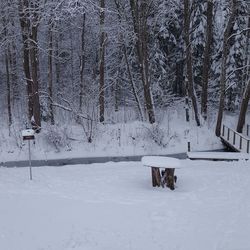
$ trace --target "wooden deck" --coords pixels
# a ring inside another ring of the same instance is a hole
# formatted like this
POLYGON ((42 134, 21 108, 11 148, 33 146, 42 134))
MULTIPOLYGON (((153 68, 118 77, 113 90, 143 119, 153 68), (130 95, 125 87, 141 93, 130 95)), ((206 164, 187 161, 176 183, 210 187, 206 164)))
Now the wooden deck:
MULTIPOLYGON (((224 145, 232 150, 236 152, 246 153, 249 154, 250 152, 250 139, 249 137, 237 132, 234 130, 230 128, 225 125, 224 124, 222 130, 222 134, 220 137, 224 145)), ((247 133, 248 135, 248 132, 247 133)))
POLYGON ((250 154, 245 153, 233 152, 187 152, 187 157, 191 160, 202 160, 221 161, 232 161, 245 160, 249 160, 250 158, 250 154))

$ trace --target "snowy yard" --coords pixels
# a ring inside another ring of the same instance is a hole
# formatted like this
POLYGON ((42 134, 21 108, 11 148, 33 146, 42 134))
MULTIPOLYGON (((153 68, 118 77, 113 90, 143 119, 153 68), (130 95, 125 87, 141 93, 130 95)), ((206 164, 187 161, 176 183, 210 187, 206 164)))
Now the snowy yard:
POLYGON ((150 169, 143 167, 138 162, 97 164, 59 167, 42 167, 33 169, 34 181, 29 181, 28 168, 0 168, 0 250, 130 250, 250 250, 250 244, 250 166, 249 162, 216 162, 194 161, 184 160, 185 168, 175 170, 178 177, 177 187, 175 191, 159 188, 151 188, 151 180, 150 169))

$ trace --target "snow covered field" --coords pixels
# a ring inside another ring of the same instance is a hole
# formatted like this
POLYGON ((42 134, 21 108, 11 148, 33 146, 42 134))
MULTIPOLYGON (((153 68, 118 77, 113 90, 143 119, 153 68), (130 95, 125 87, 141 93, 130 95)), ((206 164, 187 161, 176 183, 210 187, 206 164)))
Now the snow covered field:
POLYGON ((33 169, 34 181, 29 181, 28 168, 0 168, 0 250, 7 250, 143 250, 250 250, 250 201, 249 197, 250 189, 250 162, 210 162, 185 160, 181 162, 187 167, 175 170, 178 176, 177 187, 175 191, 159 188, 151 188, 151 182, 150 169, 143 167, 138 162, 97 164, 59 167, 42 167, 33 169))

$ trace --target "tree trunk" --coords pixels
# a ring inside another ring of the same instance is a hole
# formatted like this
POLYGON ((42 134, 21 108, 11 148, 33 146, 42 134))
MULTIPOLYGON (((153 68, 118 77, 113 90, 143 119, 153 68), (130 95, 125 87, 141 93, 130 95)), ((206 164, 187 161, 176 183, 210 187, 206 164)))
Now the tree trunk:
POLYGON ((134 82, 133 79, 129 63, 127 53, 127 49, 125 43, 123 43, 123 48, 124 52, 125 62, 127 67, 129 80, 130 83, 132 88, 132 91, 134 95, 136 102, 139 113, 139 116, 142 122, 143 119, 143 110, 140 103, 140 99, 137 93, 136 87, 134 82))
POLYGON ((54 118, 53 105, 53 60, 52 62, 53 54, 53 27, 52 22, 50 19, 48 26, 48 65, 48 93, 49 97, 48 101, 49 117, 51 122, 51 126, 55 124, 54 118))
POLYGON ((10 134, 10 130, 12 123, 12 117, 11 100, 11 91, 10 80, 9 63, 9 56, 7 50, 5 53, 6 75, 6 79, 7 91, 7 102, 8 116, 8 120, 9 136, 10 134))
POLYGON ((30 21, 28 9, 29 9, 29 5, 28 0, 19 0, 19 18, 22 32, 23 48, 23 67, 27 85, 28 103, 28 117, 30 122, 33 116, 33 100, 32 85, 30 69, 29 47, 29 36, 30 30, 29 32, 30 26, 30 21))
POLYGON ((245 120, 246 114, 248 107, 248 105, 250 97, 250 81, 249 79, 243 96, 243 98, 241 104, 240 112, 238 120, 237 128, 237 132, 242 133, 244 125, 245 125, 245 120))
POLYGON ((178 177, 174 176, 175 169, 173 168, 166 168, 164 172, 163 173, 164 182, 168 188, 171 188, 169 189, 174 190, 175 188, 175 183, 177 178, 178 177))
POLYGON ((104 119, 105 107, 105 82, 105 37, 106 35, 104 30, 105 16, 104 7, 105 9, 105 0, 100 0, 100 38, 99 57, 99 72, 100 76, 99 91, 99 120, 100 122, 104 122, 105 118, 104 119))
POLYGON ((159 168, 155 167, 151 167, 152 181, 152 186, 155 187, 157 186, 158 187, 162 186, 161 185, 161 177, 159 168))
MULTIPOLYGON (((12 89, 13 101, 13 105, 14 107, 16 103, 19 95, 18 86, 18 81, 17 64, 17 50, 15 42, 13 40, 10 52, 10 56, 11 60, 10 62, 11 74, 11 81, 12 89)), ((14 23, 13 26, 14 28, 14 23)), ((14 31, 13 34, 14 36, 14 31)))
POLYGON ((38 28, 37 24, 33 24, 32 26, 31 33, 31 37, 32 43, 31 41, 30 56, 30 60, 32 68, 31 72, 32 78, 32 85, 33 105, 33 125, 32 125, 35 130, 39 131, 41 126, 40 107, 39 97, 38 70, 39 65, 38 64, 38 47, 37 42, 38 44, 37 35, 37 28, 38 28))
POLYGON ((148 115, 149 121, 151 124, 155 123, 155 116, 153 103, 150 85, 149 74, 148 50, 148 26, 147 24, 150 5, 146 2, 141 2, 140 7, 137 1, 133 0, 130 0, 130 5, 132 14, 134 30, 135 34, 137 38, 136 43, 136 49, 140 71, 142 81, 143 85, 144 95, 146 110, 148 115))
POLYGON ((229 19, 226 28, 224 32, 223 42, 222 61, 221 67, 220 84, 220 95, 219 108, 217 118, 216 128, 215 135, 219 137, 221 133, 221 128, 223 116, 225 97, 226 75, 226 69, 227 59, 229 51, 228 39, 229 37, 234 24, 236 12, 236 8, 237 0, 231 0, 231 9, 229 19))
MULTIPOLYGON (((55 48, 54 52, 55 72, 55 79, 56 89, 58 89, 62 90, 61 88, 60 79, 61 81, 60 76, 61 71, 60 66, 59 49, 60 34, 56 34, 55 32, 54 39, 54 48, 55 48)), ((55 28, 58 29, 58 27, 55 28)))
POLYGON ((183 85, 184 81, 183 72, 184 66, 183 68, 184 63, 183 60, 181 60, 176 62, 175 77, 175 83, 173 89, 174 93, 175 93, 183 97, 184 95, 185 97, 186 89, 186 88, 184 84, 183 85))
POLYGON ((79 102, 79 109, 81 113, 83 105, 84 87, 84 77, 85 59, 85 33, 86 17, 86 13, 83 13, 82 27, 81 40, 81 47, 80 64, 80 85, 79 102))
POLYGON ((195 118, 197 126, 200 126, 200 121, 197 103, 196 93, 195 92, 193 80, 193 72, 192 57, 192 53, 189 32, 190 34, 190 4, 189 0, 184 0, 184 37, 186 48, 186 65, 188 84, 188 92, 190 99, 191 97, 192 105, 194 110, 195 118))
MULTIPOLYGON (((9 49, 8 53, 9 55, 9 59, 10 73, 10 77, 11 87, 12 97, 13 107, 14 107, 16 102, 18 98, 19 93, 18 88, 18 84, 17 67, 17 51, 16 46, 13 40, 9 49)), ((11 34, 14 35, 14 33, 11 34)))
MULTIPOLYGON (((7 105, 8 115, 8 119, 9 137, 10 135, 10 130, 12 123, 12 117, 11 100, 11 92, 10 69, 10 63, 11 57, 10 59, 11 54, 10 53, 9 45, 7 45, 7 47, 5 50, 5 62, 6 76, 6 80, 7 98, 7 105)), ((2 19, 2 20, 4 28, 3 29, 3 34, 5 38, 6 39, 7 39, 8 33, 7 26, 7 22, 4 16, 2 19)))
POLYGON ((206 42, 204 56, 203 64, 202 85, 201 107, 201 112, 203 116, 204 120, 208 119, 207 118, 207 114, 208 90, 208 84, 210 68, 211 54, 211 50, 213 35, 212 31, 213 19, 213 0, 208 0, 207 3, 207 19, 206 38, 206 42))
MULTIPOLYGON (((243 83, 246 83, 248 79, 250 72, 250 66, 249 68, 250 62, 250 15, 248 18, 248 27, 246 39, 245 56, 245 62, 244 62, 246 66, 248 65, 248 67, 245 68, 244 72, 243 83)), ((249 8, 250 10, 250 5, 249 8)))
POLYGON ((186 122, 189 122, 190 120, 190 116, 189 112, 190 114, 189 109, 190 109, 189 104, 188 88, 188 83, 186 80, 185 85, 186 94, 185 97, 185 110, 186 122))
MULTIPOLYGON (((120 91, 119 92, 120 88, 120 83, 119 79, 117 79, 115 85, 114 91, 115 99, 115 112, 118 112, 119 110, 119 105, 120 93, 119 95, 120 91)), ((119 73, 118 73, 119 75, 121 74, 119 73)))
POLYGON ((40 106, 38 88, 38 41, 37 36, 39 16, 39 2, 40 1, 36 0, 30 4, 28 0, 19 0, 19 18, 22 32, 23 46, 23 63, 24 71, 27 83, 28 101, 28 108, 29 120, 31 121, 33 128, 39 131, 41 126, 40 110, 40 106))
MULTIPOLYGON (((120 33, 119 36, 120 43, 122 44, 121 50, 122 50, 124 55, 125 63, 127 67, 129 81, 131 86, 132 90, 137 106, 139 114, 140 120, 143 121, 143 110, 137 90, 135 83, 133 79, 131 68, 129 62, 128 56, 127 49, 124 39, 124 37, 122 33, 120 33)), ((116 7, 119 14, 118 15, 119 22, 121 23, 121 11, 119 2, 116 0, 115 1, 116 7)))

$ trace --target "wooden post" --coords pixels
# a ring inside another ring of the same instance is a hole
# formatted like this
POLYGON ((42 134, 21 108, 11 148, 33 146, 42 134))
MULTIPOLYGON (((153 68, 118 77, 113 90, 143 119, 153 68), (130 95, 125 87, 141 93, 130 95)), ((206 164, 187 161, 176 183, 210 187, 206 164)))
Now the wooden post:
POLYGON ((155 167, 151 167, 152 177, 152 183, 153 187, 157 187, 156 186, 160 187, 161 183, 161 177, 159 168, 155 167))
POLYGON ((224 138, 225 132, 225 125, 223 124, 222 135, 224 138))
POLYGON ((192 151, 191 150, 191 144, 192 143, 188 142, 188 152, 192 151))
POLYGON ((236 132, 234 130, 233 139, 233 145, 235 145, 236 132))
POLYGON ((247 125, 247 136, 249 136, 249 132, 250 126, 248 123, 247 125))
POLYGON ((249 153, 249 148, 250 140, 248 140, 247 143, 247 153, 249 153))
POLYGON ((242 137, 240 135, 240 149, 242 149, 242 137))
POLYGON ((230 129, 228 128, 227 139, 229 142, 230 133, 230 129))
POLYGON ((30 174, 30 180, 32 180, 32 172, 31 159, 31 153, 30 144, 30 140, 28 141, 29 155, 29 168, 30 172, 29 170, 30 174))
POLYGON ((174 183, 175 183, 175 179, 174 175, 175 169, 173 168, 166 168, 165 171, 165 180, 166 186, 172 190, 176 189, 175 188, 174 183))

